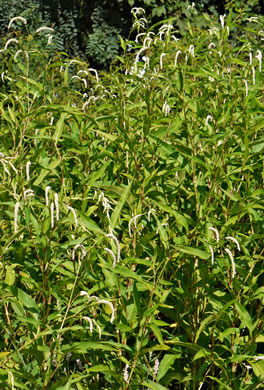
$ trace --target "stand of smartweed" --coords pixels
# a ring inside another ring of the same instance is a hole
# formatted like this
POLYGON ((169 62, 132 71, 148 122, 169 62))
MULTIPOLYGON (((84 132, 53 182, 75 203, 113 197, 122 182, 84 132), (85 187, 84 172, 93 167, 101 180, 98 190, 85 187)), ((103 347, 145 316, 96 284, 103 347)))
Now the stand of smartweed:
POLYGON ((168 20, 148 30, 144 9, 134 9, 136 41, 120 40, 124 52, 110 74, 100 74, 78 59, 70 60, 63 52, 55 56, 42 44, 46 33, 47 45, 52 45, 52 29, 39 26, 35 36, 24 37, 17 29, 12 32, 13 23, 25 23, 21 18, 13 20, 0 54, 2 86, 1 92, 0 175, 1 228, 0 275, 1 322, 0 383, 8 389, 189 389, 261 389, 264 380, 263 339, 263 185, 263 118, 262 19, 232 14, 215 20, 203 14, 196 28, 190 19, 178 29, 176 19, 168 20), (40 34, 44 34, 41 45, 37 41, 40 34))

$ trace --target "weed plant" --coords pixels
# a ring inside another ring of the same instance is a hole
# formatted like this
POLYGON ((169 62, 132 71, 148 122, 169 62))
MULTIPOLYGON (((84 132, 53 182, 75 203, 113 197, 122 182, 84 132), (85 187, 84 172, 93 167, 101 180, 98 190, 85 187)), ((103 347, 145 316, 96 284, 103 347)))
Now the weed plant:
POLYGON ((202 27, 196 28, 189 18, 187 30, 179 32, 171 19, 147 31, 143 9, 133 9, 134 26, 139 31, 135 41, 121 41, 124 53, 110 74, 99 74, 85 63, 67 59, 63 53, 55 56, 37 49, 37 37, 17 35, 6 41, 1 51, 0 186, 1 217, 0 222, 0 285, 1 315, 0 387, 6 389, 154 389, 202 390, 207 389, 249 390, 264 387, 263 284, 264 134, 264 112, 262 54, 263 20, 259 17, 248 19, 246 15, 226 16, 214 21, 204 13, 202 27))

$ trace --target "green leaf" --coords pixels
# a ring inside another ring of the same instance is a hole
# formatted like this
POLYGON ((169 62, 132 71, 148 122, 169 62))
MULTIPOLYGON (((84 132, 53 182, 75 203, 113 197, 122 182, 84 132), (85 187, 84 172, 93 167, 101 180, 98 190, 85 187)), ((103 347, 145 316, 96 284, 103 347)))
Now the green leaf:
POLYGON ((111 369, 107 366, 102 364, 98 364, 88 368, 88 371, 91 372, 109 372, 110 370, 111 369))
POLYGON ((20 236, 26 229, 25 227, 24 227, 20 229, 15 233, 9 237, 7 237, 7 238, 2 248, 0 244, 0 253, 2 253, 3 254, 8 248, 16 238, 20 236))
POLYGON ((14 269, 10 269, 7 265, 6 269, 5 282, 5 283, 10 286, 13 286, 15 282, 16 276, 15 270, 14 269))
POLYGON ((262 120, 257 121, 256 125, 255 123, 252 129, 255 133, 256 132, 259 130, 264 128, 264 119, 260 119, 262 120))
POLYGON ((175 339, 176 340, 170 340, 170 344, 181 346, 194 351, 198 351, 202 348, 197 344, 196 344, 188 342, 183 342, 179 340, 175 339))
POLYGON ((39 237, 41 234, 41 229, 38 222, 37 217, 36 219, 32 212, 30 212, 30 219, 35 230, 35 231, 39 237))
POLYGON ((109 270, 108 270, 104 267, 102 270, 103 273, 105 277, 105 281, 107 285, 111 286, 112 288, 116 286, 117 284, 117 278, 115 274, 113 274, 113 272, 109 270))
POLYGON ((232 57, 234 58, 230 58, 230 62, 236 64, 240 65, 244 68, 246 68, 248 64, 247 62, 243 61, 238 58, 232 57))
POLYGON ((165 211, 174 217, 177 223, 184 227, 187 231, 189 225, 187 219, 188 218, 184 216, 175 210, 168 206, 160 202, 155 202, 154 200, 154 202, 158 208, 159 207, 161 210, 165 211))
POLYGON ((97 350, 110 351, 114 351, 117 349, 105 343, 101 342, 97 341, 99 342, 75 342, 70 345, 66 345, 63 347, 62 348, 63 352, 67 353, 68 352, 85 353, 91 350, 97 350))
POLYGON ((195 342, 196 344, 198 340, 200 335, 208 324, 213 321, 215 320, 215 315, 213 314, 211 315, 210 315, 203 320, 200 325, 195 337, 195 342))
POLYGON ((64 386, 62 385, 65 385, 68 378, 71 378, 72 376, 69 377, 68 375, 61 378, 55 382, 55 383, 50 386, 49 390, 57 390, 59 389, 64 390, 64 386))
POLYGON ((167 247, 168 249, 168 236, 162 224, 156 216, 156 215, 153 216, 155 217, 158 227, 158 231, 161 241, 166 249, 167 247))
POLYGON ((105 171, 109 164, 109 162, 108 162, 102 166, 99 170, 94 172, 90 175, 88 180, 86 184, 86 186, 93 186, 96 181, 102 177, 105 171))
POLYGON ((18 316, 16 318, 20 321, 25 323, 29 323, 35 325, 37 328, 40 324, 39 320, 34 319, 24 315, 24 316, 17 315, 18 316))
POLYGON ((192 255, 196 257, 198 257, 202 259, 207 259, 209 258, 209 254, 206 252, 195 248, 189 247, 185 246, 187 247, 180 247, 177 249, 181 252, 192 255))
POLYGON ((228 390, 231 390, 234 389, 223 382, 219 379, 215 377, 211 376, 208 375, 208 379, 209 378, 221 385, 221 388, 228 390))
POLYGON ((8 288, 8 290, 12 293, 14 297, 16 297, 19 303, 20 303, 28 309, 35 319, 38 319, 39 313, 38 307, 33 298, 24 291, 19 288, 13 286, 8 288))
MULTIPOLYGON (((79 215, 78 222, 85 227, 90 231, 96 233, 103 233, 102 231, 96 223, 90 218, 83 214, 79 211, 79 215)), ((74 223, 74 219, 73 215, 70 215, 70 217, 74 223)))
POLYGON ((71 390, 72 389, 71 385, 72 381, 72 377, 71 376, 64 387, 63 385, 63 390, 71 390))
POLYGON ((112 213, 111 218, 111 222, 110 222, 112 230, 113 229, 114 229, 118 221, 118 219, 122 210, 123 207, 128 198, 129 194, 132 184, 132 179, 131 181, 123 191, 123 192, 115 208, 112 213))
POLYGON ((11 305, 15 313, 19 316, 23 316, 24 314, 24 310, 22 305, 18 302, 11 301, 11 305))
POLYGON ((159 369, 158 371, 157 380, 160 381, 162 377, 164 377, 169 369, 170 369, 177 357, 176 355, 169 354, 165 354, 160 363, 159 369))
POLYGON ((213 78, 217 81, 220 81, 221 79, 221 77, 215 72, 210 69, 206 68, 202 66, 200 66, 200 72, 203 76, 204 75, 208 77, 211 76, 213 78))
POLYGON ((240 318, 242 325, 247 327, 250 333, 251 338, 252 337, 252 333, 254 329, 254 328, 250 314, 248 312, 244 306, 239 302, 235 302, 235 306, 240 318))
POLYGON ((116 268, 112 268, 112 272, 117 273, 126 278, 134 279, 135 280, 139 282, 149 290, 153 289, 152 288, 152 284, 148 283, 139 275, 137 273, 130 270, 125 267, 116 265, 118 266, 114 267, 116 268))
POLYGON ((34 186, 38 186, 42 183, 44 179, 49 173, 53 171, 54 172, 56 168, 60 163, 60 161, 61 160, 57 159, 52 161, 51 162, 48 166, 47 169, 42 169, 41 172, 38 177, 34 182, 33 184, 34 186))
POLYGON ((194 361, 201 358, 209 358, 207 357, 211 356, 212 352, 210 350, 203 348, 201 348, 195 355, 193 359, 193 361, 194 361))
POLYGON ((254 362, 250 361, 250 365, 252 366, 254 373, 257 377, 264 378, 264 361, 262 360, 258 360, 260 361, 256 361, 254 362))
POLYGON ((147 387, 147 389, 156 390, 168 390, 167 388, 153 381, 147 381, 149 382, 144 381, 143 383, 142 381, 142 385, 147 387))
POLYGON ((12 352, 0 352, 0 361, 2 359, 6 359, 6 357, 12 352))
POLYGON ((119 35, 120 43, 121 46, 124 51, 126 51, 127 47, 126 42, 122 37, 123 36, 119 35))
POLYGON ((161 345, 164 344, 164 343, 161 331, 159 327, 153 323, 152 323, 150 324, 149 325, 150 329, 152 330, 155 336, 161 345))
POLYGON ((83 237, 81 237, 77 239, 73 240, 70 240, 61 245, 60 244, 60 248, 64 249, 68 249, 69 247, 73 247, 84 242, 87 238, 87 236, 83 237))

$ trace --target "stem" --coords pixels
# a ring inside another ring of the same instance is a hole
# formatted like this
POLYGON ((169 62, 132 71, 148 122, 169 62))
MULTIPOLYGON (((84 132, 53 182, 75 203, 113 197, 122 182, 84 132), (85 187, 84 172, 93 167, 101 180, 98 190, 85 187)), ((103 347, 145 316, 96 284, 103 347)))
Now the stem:
MULTIPOLYGON (((77 282, 78 276, 79 278, 79 273, 81 265, 81 263, 79 260, 79 264, 76 275, 73 287, 72 288, 70 298, 67 307, 62 323, 60 327, 60 331, 62 329, 66 320, 68 313, 69 312, 72 301, 73 295, 77 282)), ((58 334, 58 339, 60 338, 58 334)))

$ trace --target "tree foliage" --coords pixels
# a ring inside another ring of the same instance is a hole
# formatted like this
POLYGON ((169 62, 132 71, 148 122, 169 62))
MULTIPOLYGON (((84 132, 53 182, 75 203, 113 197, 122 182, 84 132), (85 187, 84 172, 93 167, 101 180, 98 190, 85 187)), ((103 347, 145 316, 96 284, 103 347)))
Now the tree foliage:
MULTIPOLYGON (((79 0, 72 1, 68 0, 22 0, 18 2, 14 0, 0 0, 0 36, 4 36, 7 31, 8 21, 13 17, 20 15, 26 17, 28 21, 28 28, 44 25, 53 26, 56 30, 56 35, 53 42, 53 51, 63 51, 73 56, 88 60, 94 66, 98 68, 108 68, 112 60, 120 50, 119 35, 124 37, 128 35, 131 28, 131 7, 141 7, 145 9, 148 16, 148 27, 164 18, 177 18, 180 25, 188 13, 188 9, 195 4, 189 1, 159 0, 93 0, 89 1, 79 0)), ((223 3, 215 0, 201 0, 194 5, 198 15, 202 12, 209 12, 217 18, 232 6, 236 12, 246 12, 250 14, 263 11, 260 0, 255 0, 249 3, 241 0, 226 0, 225 7, 223 3)), ((199 17, 195 23, 202 23, 199 17)))

